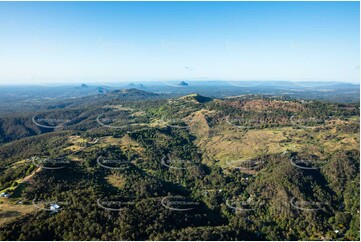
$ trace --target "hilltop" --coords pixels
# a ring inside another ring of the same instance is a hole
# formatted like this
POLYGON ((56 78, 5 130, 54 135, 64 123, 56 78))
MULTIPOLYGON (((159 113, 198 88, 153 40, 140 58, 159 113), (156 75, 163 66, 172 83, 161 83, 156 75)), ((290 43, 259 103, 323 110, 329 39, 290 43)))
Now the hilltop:
POLYGON ((192 101, 196 103, 204 103, 212 101, 214 99, 207 97, 203 96, 196 93, 195 94, 191 94, 184 96, 180 97, 179 99, 187 101, 192 101))

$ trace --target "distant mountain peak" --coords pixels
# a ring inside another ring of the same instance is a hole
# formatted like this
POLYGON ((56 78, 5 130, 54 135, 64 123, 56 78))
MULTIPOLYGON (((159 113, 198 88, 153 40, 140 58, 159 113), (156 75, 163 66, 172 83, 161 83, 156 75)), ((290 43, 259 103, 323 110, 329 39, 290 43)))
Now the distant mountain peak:
POLYGON ((178 86, 189 86, 189 84, 183 81, 182 81, 178 83, 178 86))
POLYGON ((97 87, 98 92, 102 94, 105 93, 107 93, 109 91, 103 87, 97 87))
POLYGON ((145 87, 142 83, 138 84, 133 83, 129 83, 127 86, 127 87, 138 88, 144 88, 145 87))
POLYGON ((80 84, 82 85, 79 87, 84 88, 88 88, 88 85, 84 84, 80 84))

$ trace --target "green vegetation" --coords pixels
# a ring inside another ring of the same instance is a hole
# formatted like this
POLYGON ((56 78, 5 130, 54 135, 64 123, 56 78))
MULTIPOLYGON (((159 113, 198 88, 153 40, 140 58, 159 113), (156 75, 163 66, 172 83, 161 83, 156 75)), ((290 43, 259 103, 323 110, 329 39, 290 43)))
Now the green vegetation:
POLYGON ((283 97, 268 97, 248 96, 226 99, 207 98, 197 94, 175 99, 163 100, 151 99, 140 101, 146 93, 132 91, 114 91, 104 100, 88 104, 82 99, 71 101, 71 105, 59 105, 50 110, 42 109, 37 113, 25 113, 6 118, 6 122, 2 121, 0 153, 1 170, 0 177, 0 190, 11 193, 10 198, 1 198, 0 211, 1 220, 0 239, 5 240, 359 240, 359 171, 360 167, 359 140, 359 105, 293 100, 283 97), (30 121, 35 114, 46 125, 63 120, 61 128, 48 129, 40 127, 30 121), (166 198, 187 200, 188 207, 178 203, 163 204, 166 198), (50 203, 60 204, 60 210, 54 213, 42 208, 49 208, 50 203), (44 163, 33 163, 31 157, 38 157, 44 163), (34 207, 34 202, 45 205, 40 208, 34 207), (54 160, 66 162, 47 164, 54 160))

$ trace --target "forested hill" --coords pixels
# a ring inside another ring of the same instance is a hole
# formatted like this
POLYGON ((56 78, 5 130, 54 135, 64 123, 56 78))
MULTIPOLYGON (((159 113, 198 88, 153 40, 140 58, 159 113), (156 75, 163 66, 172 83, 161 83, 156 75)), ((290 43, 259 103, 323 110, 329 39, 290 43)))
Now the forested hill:
POLYGON ((41 110, 46 110, 85 105, 88 106, 91 104, 97 105, 97 103, 108 100, 119 99, 126 101, 136 101, 167 98, 167 95, 154 93, 133 88, 127 89, 119 89, 109 88, 105 91, 99 92, 98 89, 104 90, 101 87, 93 88, 59 87, 38 88, 33 89, 33 88, 26 89, 19 88, 19 90, 8 87, 0 89, 0 108, 2 115, 5 114, 11 115, 15 113, 34 112, 41 110), (82 94, 78 93, 79 89, 82 94))
POLYGON ((47 115, 52 115, 52 120, 49 119, 44 121, 57 122, 59 123, 65 120, 64 117, 78 117, 71 121, 71 125, 77 124, 85 119, 87 119, 89 114, 105 105, 117 102, 128 102, 132 101, 136 102, 150 100, 155 100, 164 99, 164 96, 135 89, 124 89, 122 90, 116 90, 103 94, 84 97, 74 99, 57 100, 59 101, 50 100, 39 102, 35 102, 35 105, 24 109, 27 111, 21 111, 23 107, 20 103, 14 103, 14 108, 10 105, 8 110, 4 110, 0 115, 0 144, 14 140, 30 136, 53 131, 52 124, 45 125, 51 127, 49 128, 34 124, 33 116, 37 119, 45 119, 37 116, 44 114, 47 115), (64 116, 62 121, 59 116, 64 116))
POLYGON ((112 90, 100 95, 38 102, 37 109, 14 113, 8 112, 0 114, 0 192, 5 196, 0 198, 0 240, 359 240, 359 192, 360 167, 359 104, 297 99, 284 95, 266 96, 261 94, 236 96, 225 98, 208 97, 200 93, 170 98, 166 95, 132 89, 128 90, 112 90))

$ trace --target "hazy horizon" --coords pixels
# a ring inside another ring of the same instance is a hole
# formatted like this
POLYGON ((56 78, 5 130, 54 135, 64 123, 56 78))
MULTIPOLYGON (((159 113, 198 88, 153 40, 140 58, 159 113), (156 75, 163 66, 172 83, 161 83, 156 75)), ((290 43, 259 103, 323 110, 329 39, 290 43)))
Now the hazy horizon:
POLYGON ((90 85, 88 86, 93 86, 120 85, 120 86, 132 84, 145 84, 145 85, 149 84, 152 86, 157 86, 157 84, 167 85, 167 83, 178 83, 183 81, 187 83, 209 83, 207 84, 214 83, 224 83, 228 85, 232 85, 229 83, 245 83, 249 82, 260 83, 268 83, 266 82, 273 83, 277 82, 288 83, 308 83, 313 84, 320 83, 320 85, 327 84, 343 84, 341 83, 347 84, 360 85, 360 82, 344 81, 326 81, 328 80, 320 81, 306 80, 302 81, 280 80, 194 80, 181 79, 177 80, 135 80, 113 81, 106 81, 102 82, 94 81, 85 81, 63 82, 34 82, 28 83, 24 82, 10 83, 4 83, 0 82, 0 86, 42 86, 46 87, 46 86, 50 87, 63 86, 77 86, 83 84, 90 85))

